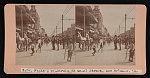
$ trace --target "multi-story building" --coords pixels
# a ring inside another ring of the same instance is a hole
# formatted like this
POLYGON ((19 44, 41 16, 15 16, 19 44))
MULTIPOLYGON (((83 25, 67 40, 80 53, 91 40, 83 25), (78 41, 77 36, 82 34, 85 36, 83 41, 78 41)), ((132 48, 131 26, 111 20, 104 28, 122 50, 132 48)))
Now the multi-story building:
POLYGON ((16 14, 16 29, 17 33, 19 33, 21 37, 24 37, 24 33, 32 33, 34 28, 35 21, 31 16, 29 13, 29 10, 27 6, 23 5, 17 5, 15 6, 16 14))
POLYGON ((41 27, 40 24, 40 18, 36 10, 35 5, 31 5, 30 14, 34 19, 35 20, 35 24, 34 29, 35 27, 36 32, 40 32, 39 31, 41 27))
POLYGON ((93 10, 94 14, 96 17, 98 21, 97 26, 97 30, 101 36, 102 35, 103 35, 104 32, 103 31, 104 27, 103 22, 103 18, 99 8, 99 6, 95 6, 93 10))
POLYGON ((76 6, 75 9, 76 14, 75 17, 76 27, 77 27, 79 28, 75 31, 80 31, 81 33, 82 36, 85 36, 85 34, 90 32, 95 31, 94 28, 98 21, 93 12, 91 7, 89 6, 76 6), (80 30, 79 29, 80 27, 80 30))

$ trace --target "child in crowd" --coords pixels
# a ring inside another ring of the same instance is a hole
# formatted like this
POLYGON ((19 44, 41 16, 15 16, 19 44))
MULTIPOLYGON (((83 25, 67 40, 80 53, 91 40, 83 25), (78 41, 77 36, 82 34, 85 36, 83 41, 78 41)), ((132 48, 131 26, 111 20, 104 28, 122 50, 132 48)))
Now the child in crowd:
POLYGON ((95 52, 92 53, 93 55, 94 56, 96 52, 96 44, 94 42, 93 47, 93 51, 95 52))
POLYGON ((33 52, 29 54, 31 54, 32 57, 34 52, 35 52, 34 48, 35 50, 35 46, 32 42, 31 46, 31 50, 33 52))

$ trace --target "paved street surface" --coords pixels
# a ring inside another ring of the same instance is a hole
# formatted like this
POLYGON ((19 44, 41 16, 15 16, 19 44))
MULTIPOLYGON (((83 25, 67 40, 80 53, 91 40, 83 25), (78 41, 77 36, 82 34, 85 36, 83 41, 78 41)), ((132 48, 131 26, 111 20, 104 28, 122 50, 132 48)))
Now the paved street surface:
POLYGON ((16 55, 16 64, 19 65, 132 65, 136 64, 133 62, 129 62, 128 60, 128 56, 126 60, 125 58, 126 54, 126 49, 125 51, 124 46, 122 46, 123 50, 119 51, 121 50, 114 50, 114 48, 113 44, 107 45, 106 44, 104 48, 103 49, 103 53, 99 52, 96 52, 95 56, 92 55, 93 50, 87 51, 82 51, 78 48, 75 49, 77 49, 74 53, 72 57, 72 61, 71 62, 67 62, 67 51, 66 53, 65 60, 64 58, 65 50, 62 49, 62 45, 61 48, 59 51, 55 50, 52 50, 51 44, 47 45, 49 46, 45 46, 45 44, 42 48, 42 52, 40 53, 39 51, 32 56, 30 55, 31 51, 23 52, 17 52, 16 55))

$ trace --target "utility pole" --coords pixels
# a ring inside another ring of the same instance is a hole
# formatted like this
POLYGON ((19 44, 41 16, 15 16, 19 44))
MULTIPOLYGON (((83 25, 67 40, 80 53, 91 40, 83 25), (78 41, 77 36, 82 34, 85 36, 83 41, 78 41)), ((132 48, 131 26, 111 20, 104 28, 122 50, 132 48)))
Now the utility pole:
POLYGON ((120 24, 119 26, 119 36, 120 34, 120 24))
POLYGON ((85 35, 85 6, 84 8, 84 37, 85 35))
POLYGON ((57 35, 57 25, 56 27, 56 37, 57 35))
POLYGON ((23 18, 22 9, 22 5, 21 8, 21 21, 22 33, 22 39, 23 37, 23 31, 24 33, 23 26, 23 18))
POLYGON ((134 20, 136 18, 127 18, 127 15, 125 13, 125 33, 126 31, 126 20, 129 19, 134 20))
POLYGON ((63 35, 64 37, 63 32, 63 21, 66 20, 76 20, 74 19, 64 19, 64 16, 62 14, 62 32, 63 44, 63 50, 64 48, 64 38, 63 35))
POLYGON ((62 29, 57 27, 59 26, 56 26, 56 37, 58 33, 57 32, 58 29, 62 29))
POLYGON ((126 31, 126 13, 125 15, 125 33, 126 31))
POLYGON ((63 31, 63 13, 62 15, 62 32, 63 44, 63 50, 64 48, 64 42, 63 31))

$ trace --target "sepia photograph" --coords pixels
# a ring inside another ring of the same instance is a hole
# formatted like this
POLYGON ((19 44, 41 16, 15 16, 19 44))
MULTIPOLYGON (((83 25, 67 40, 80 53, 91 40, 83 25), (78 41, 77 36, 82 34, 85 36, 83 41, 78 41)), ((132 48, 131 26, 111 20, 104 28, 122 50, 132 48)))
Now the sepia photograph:
POLYGON ((134 5, 127 6, 127 5, 112 6, 108 5, 107 6, 99 5, 90 5, 86 6, 78 5, 55 5, 51 6, 47 5, 15 5, 16 37, 16 65, 44 65, 48 66, 57 65, 132 65, 136 65, 135 54, 136 54, 135 45, 135 39, 136 17, 136 6, 134 5))

